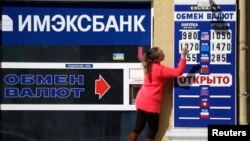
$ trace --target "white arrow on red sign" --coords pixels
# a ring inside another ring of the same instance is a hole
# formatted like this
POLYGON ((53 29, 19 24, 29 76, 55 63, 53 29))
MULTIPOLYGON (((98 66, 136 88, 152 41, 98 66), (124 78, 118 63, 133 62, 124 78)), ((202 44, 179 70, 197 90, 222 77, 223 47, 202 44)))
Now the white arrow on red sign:
POLYGON ((99 79, 97 80, 95 80, 95 94, 98 94, 99 95, 99 99, 101 99, 106 93, 110 88, 110 86, 101 75, 99 75, 99 79))

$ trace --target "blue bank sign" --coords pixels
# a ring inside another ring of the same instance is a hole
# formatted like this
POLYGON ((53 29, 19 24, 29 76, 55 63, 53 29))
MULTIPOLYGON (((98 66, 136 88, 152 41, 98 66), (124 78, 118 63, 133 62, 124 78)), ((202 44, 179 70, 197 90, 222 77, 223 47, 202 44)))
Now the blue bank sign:
POLYGON ((199 6, 191 4, 175 4, 175 54, 175 65, 177 65, 180 57, 180 53, 183 48, 188 48, 189 52, 187 56, 187 67, 184 75, 175 80, 174 91, 174 127, 206 127, 210 124, 236 124, 236 42, 237 44, 236 37, 236 4, 225 4, 206 6, 199 6))
POLYGON ((151 31, 149 30, 151 25, 150 4, 144 4, 140 5, 136 4, 131 7, 127 9, 126 4, 118 7, 115 4, 112 8, 112 5, 107 6, 98 4, 94 5, 89 5, 87 4, 82 7, 43 7, 7 7, 9 6, 2 7, 2 29, 3 45, 19 45, 26 44, 35 45, 33 44, 42 45, 115 45, 119 43, 119 45, 136 45, 140 44, 145 45, 150 45, 151 31), (133 6, 138 9, 134 11, 133 6))

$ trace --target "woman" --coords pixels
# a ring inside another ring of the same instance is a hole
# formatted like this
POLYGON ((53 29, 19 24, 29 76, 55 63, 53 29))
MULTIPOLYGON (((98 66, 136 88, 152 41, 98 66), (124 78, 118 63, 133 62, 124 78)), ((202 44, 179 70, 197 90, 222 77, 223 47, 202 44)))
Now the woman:
POLYGON ((158 130, 159 122, 159 115, 161 107, 163 88, 164 81, 166 77, 177 77, 182 75, 186 66, 186 55, 189 51, 187 49, 183 49, 181 53, 181 57, 177 68, 173 68, 160 64, 165 58, 163 51, 157 47, 152 48, 143 55, 142 62, 144 70, 145 75, 143 84, 137 95, 136 99, 137 117, 135 127, 129 136, 129 141, 137 141, 138 136, 144 128, 147 122, 149 127, 149 132, 148 132, 146 141, 154 141, 156 134, 158 130))

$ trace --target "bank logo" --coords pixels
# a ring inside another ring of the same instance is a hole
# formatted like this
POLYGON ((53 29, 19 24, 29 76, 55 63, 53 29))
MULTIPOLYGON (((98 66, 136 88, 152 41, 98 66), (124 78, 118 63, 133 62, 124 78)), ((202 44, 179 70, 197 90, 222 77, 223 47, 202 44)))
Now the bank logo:
POLYGON ((2 15, 2 24, 1 22, 2 26, 1 24, 1 30, 7 32, 12 32, 13 30, 13 20, 7 15, 2 15))
MULTIPOLYGON (((59 32, 65 32, 63 31, 70 32, 109 32, 114 30, 116 32, 144 32, 146 31, 143 25, 143 22, 146 16, 147 15, 126 15, 128 16, 121 15, 117 16, 111 15, 92 15, 92 16, 84 14, 80 15, 65 15, 57 14, 55 15, 43 15, 45 16, 37 15, 18 15, 17 19, 15 20, 18 28, 18 32, 24 32, 22 31, 33 32, 52 32, 50 31, 59 32)), ((13 20, 7 15, 2 15, 2 31, 13 31, 13 20)))

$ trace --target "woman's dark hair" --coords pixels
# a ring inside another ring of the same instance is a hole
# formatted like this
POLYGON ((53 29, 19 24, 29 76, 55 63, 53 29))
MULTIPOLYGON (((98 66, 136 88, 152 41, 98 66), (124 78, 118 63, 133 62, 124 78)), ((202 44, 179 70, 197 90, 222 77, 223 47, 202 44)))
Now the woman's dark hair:
POLYGON ((158 58, 159 57, 158 53, 160 49, 158 47, 154 47, 148 50, 148 51, 144 53, 142 59, 142 63, 145 75, 146 74, 150 74, 151 72, 151 68, 153 60, 158 58))

